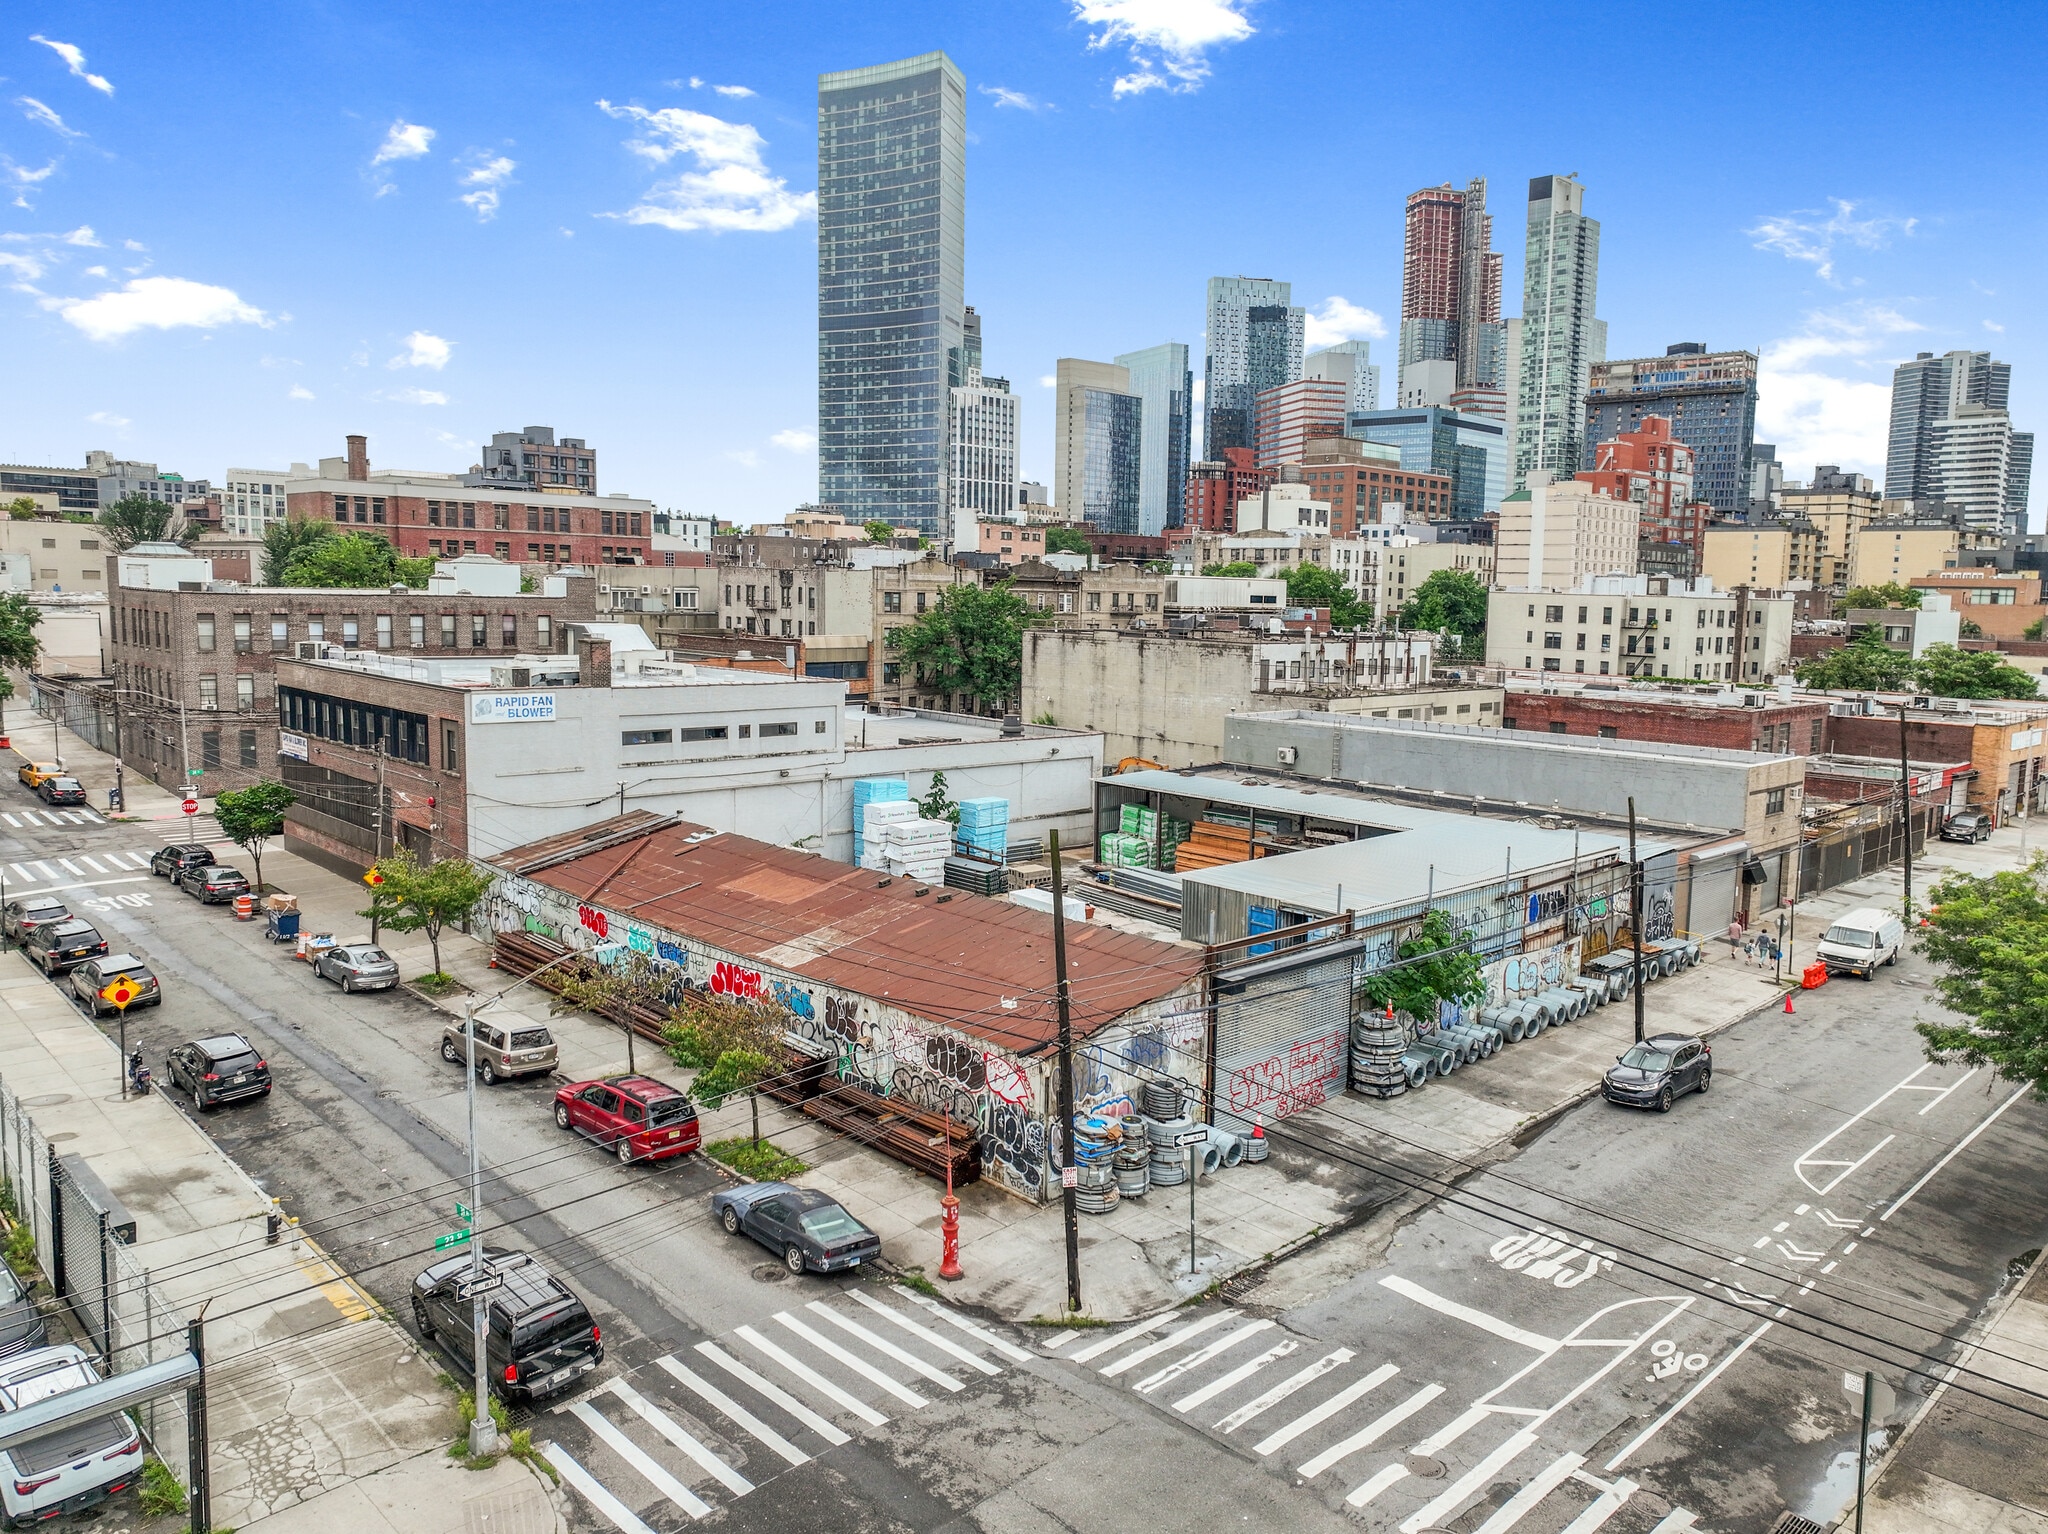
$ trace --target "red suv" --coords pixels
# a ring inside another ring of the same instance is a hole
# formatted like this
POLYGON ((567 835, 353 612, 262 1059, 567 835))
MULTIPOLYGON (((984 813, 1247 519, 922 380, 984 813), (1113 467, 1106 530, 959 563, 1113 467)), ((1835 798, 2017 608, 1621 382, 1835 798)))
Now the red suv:
POLYGON ((664 1159, 694 1152, 701 1145, 698 1118, 694 1102, 679 1090, 645 1076, 629 1075, 576 1083, 558 1089, 554 1111, 557 1126, 576 1131, 613 1150, 622 1164, 664 1159))

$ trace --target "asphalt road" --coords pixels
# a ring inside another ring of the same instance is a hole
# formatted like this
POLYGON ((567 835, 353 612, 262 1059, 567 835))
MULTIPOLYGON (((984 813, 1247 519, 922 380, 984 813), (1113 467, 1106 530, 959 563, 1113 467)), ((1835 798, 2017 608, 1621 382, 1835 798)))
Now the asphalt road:
MULTIPOLYGON (((1716 1040, 1714 1088, 1660 1117, 1589 1104, 1565 1116, 1514 1159, 1462 1183, 1398 1227, 1390 1214, 1334 1241, 1315 1260, 1132 1335, 1088 1331, 1054 1343, 871 1281, 787 1277, 765 1252, 713 1228, 704 1203, 717 1175, 698 1163, 624 1169, 551 1124, 549 1084, 505 1084, 479 1094, 488 1233, 506 1219, 590 1300, 607 1333, 608 1361, 594 1388, 529 1418, 566 1480, 565 1502, 579 1530, 675 1530, 709 1517, 739 1528, 1035 1532, 1136 1521, 1160 1530, 1372 1528, 1526 1534, 1769 1529, 1784 1510, 1828 1516, 1852 1483, 1853 1415, 1842 1372, 1877 1366, 1910 1410, 1919 1375, 2005 1279, 2008 1260, 2043 1245, 2041 1107, 1957 1070, 1924 1067, 1909 1022, 1932 1003, 1912 960, 1870 985, 1844 981, 1716 1040)), ((442 1015, 402 994, 344 997, 234 921, 121 864, 149 843, 135 827, 30 822, 25 793, 0 822, 0 864, 53 885, 166 976, 169 1000, 131 1025, 156 1063, 176 1039, 238 1026, 266 1052, 278 1084, 271 1099, 205 1116, 207 1130, 399 1315, 430 1236, 452 1226, 464 1168, 462 1076, 436 1054, 442 1015)))

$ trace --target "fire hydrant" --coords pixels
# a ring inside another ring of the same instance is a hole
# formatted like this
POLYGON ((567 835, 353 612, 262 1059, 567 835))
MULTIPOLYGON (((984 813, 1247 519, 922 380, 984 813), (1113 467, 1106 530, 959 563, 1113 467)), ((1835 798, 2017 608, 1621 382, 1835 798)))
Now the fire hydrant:
POLYGON ((938 1276, 946 1280, 960 1280, 964 1275, 959 1264, 959 1201, 950 1189, 942 1199, 942 1258, 938 1276))

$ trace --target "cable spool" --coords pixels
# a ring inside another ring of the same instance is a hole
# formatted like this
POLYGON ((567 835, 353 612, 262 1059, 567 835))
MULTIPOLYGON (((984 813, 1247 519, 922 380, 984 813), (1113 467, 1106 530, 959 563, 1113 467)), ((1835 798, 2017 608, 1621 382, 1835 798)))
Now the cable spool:
POLYGON ((1177 1135, 1195 1127, 1192 1119, 1176 1115, 1164 1118, 1148 1118, 1146 1123, 1147 1139, 1155 1158, 1163 1148, 1172 1149, 1177 1135))
POLYGON ((1255 1123, 1254 1132, 1243 1139, 1243 1163, 1248 1164, 1255 1164, 1263 1162, 1267 1159, 1270 1149, 1270 1142, 1263 1133, 1262 1126, 1255 1123))
POLYGON ((1185 1150, 1155 1150, 1151 1158, 1148 1173, 1152 1187, 1176 1186, 1187 1181, 1188 1163, 1185 1150))
POLYGON ((1076 1188, 1076 1207, 1080 1212, 1095 1215, 1102 1215, 1113 1211, 1119 1204, 1121 1195, 1117 1184, 1112 1182, 1100 1188, 1076 1188))
POLYGON ((1154 1076, 1145 1080, 1140 1087, 1140 1101, 1145 1117, 1150 1120, 1177 1120, 1182 1116, 1188 1094, 1184 1083, 1175 1078, 1154 1076))
POLYGON ((1405 1028, 1374 1018, 1362 1018, 1353 1027, 1351 1037, 1350 1084, 1356 1090, 1383 1098, 1397 1095, 1407 1089, 1407 1076, 1400 1062, 1407 1044, 1405 1028))
POLYGON ((1149 1158, 1133 1166, 1126 1166, 1120 1160, 1115 1171, 1115 1185, 1121 1198, 1141 1198, 1149 1191, 1151 1184, 1151 1170, 1149 1158))
POLYGON ((1403 1066, 1408 1087, 1416 1089, 1421 1088, 1433 1073, 1433 1064, 1426 1058, 1411 1054, 1403 1057, 1403 1066))

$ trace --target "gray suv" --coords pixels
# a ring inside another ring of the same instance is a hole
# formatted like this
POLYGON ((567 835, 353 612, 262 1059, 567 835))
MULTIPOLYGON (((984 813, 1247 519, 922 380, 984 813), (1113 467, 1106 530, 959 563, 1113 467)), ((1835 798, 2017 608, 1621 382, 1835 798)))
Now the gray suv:
MULTIPOLYGON (((487 1085, 499 1080, 552 1073, 557 1063, 557 1047, 547 1026, 522 1020, 509 1026, 480 1018, 476 1023, 476 1067, 479 1078, 487 1085)), ((462 1019, 455 1019, 446 1024, 440 1052, 445 1060, 458 1065, 465 1063, 467 1051, 462 1019)))

